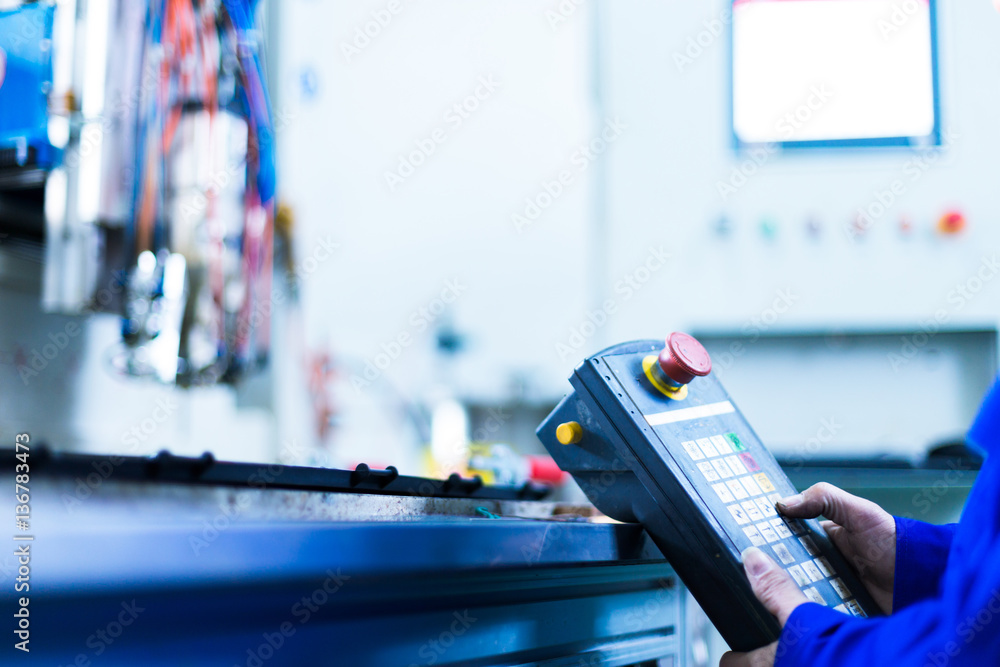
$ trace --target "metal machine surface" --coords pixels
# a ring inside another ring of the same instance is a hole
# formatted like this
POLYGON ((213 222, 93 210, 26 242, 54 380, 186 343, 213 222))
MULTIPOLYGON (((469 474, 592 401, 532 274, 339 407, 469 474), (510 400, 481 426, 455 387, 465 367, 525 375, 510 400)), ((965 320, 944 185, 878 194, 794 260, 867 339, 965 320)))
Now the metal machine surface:
MULTIPOLYGON (((154 458, 65 455, 32 448, 31 653, 44 664, 167 665, 345 665, 358 666, 463 665, 687 665, 687 595, 672 569, 638 526, 589 522, 571 514, 557 514, 553 503, 539 502, 537 488, 499 489, 469 480, 429 480, 362 468, 352 471, 230 463, 162 455, 154 458)), ((0 571, 19 567, 12 550, 0 558, 0 571)), ((12 586, 0 598, 14 605, 12 586)))
POLYGON ((859 616, 878 613, 878 608, 816 521, 788 520, 778 515, 774 502, 797 491, 711 372, 711 359, 698 342, 687 334, 673 333, 664 348, 658 341, 639 341, 613 346, 581 362, 570 379, 574 389, 538 428, 538 435, 562 469, 571 473, 595 505, 614 519, 642 523, 731 647, 737 650, 753 649, 776 640, 781 629, 772 615, 756 600, 743 571, 740 553, 751 546, 761 547, 786 568, 810 600, 859 616))

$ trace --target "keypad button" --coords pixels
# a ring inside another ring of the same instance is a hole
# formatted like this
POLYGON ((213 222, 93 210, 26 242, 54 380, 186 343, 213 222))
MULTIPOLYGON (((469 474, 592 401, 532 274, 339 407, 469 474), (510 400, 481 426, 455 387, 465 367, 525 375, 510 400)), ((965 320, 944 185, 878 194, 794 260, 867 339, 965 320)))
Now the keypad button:
POLYGON ((739 505, 731 505, 727 507, 737 524, 742 525, 748 524, 750 521, 747 515, 739 505))
POLYGON ((696 461, 704 459, 704 454, 694 441, 681 442, 681 446, 692 460, 696 461))
POLYGON ((735 499, 725 484, 720 483, 712 485, 712 487, 723 503, 730 503, 735 501, 735 499))
POLYGON ((763 516, 756 504, 751 500, 741 503, 741 506, 750 518, 751 520, 755 522, 763 520, 763 516))
POLYGON ((830 577, 834 575, 833 569, 831 565, 828 560, 824 557, 820 557, 813 559, 813 561, 822 574, 826 577, 830 577))
POLYGON ((705 461, 698 464, 698 468, 703 474, 707 481, 711 482, 719 480, 719 476, 710 462, 705 461))
POLYGON ((786 517, 785 522, 792 534, 798 536, 804 535, 807 531, 804 523, 797 519, 791 519, 786 517))
POLYGON ((777 517, 777 512, 772 503, 767 499, 763 497, 758 497, 754 499, 765 516, 772 517, 777 517))
POLYGON ((747 476, 740 478, 740 481, 750 496, 762 495, 762 491, 755 481, 753 477, 747 476))
POLYGON ((732 446, 733 450, 740 452, 746 451, 747 447, 743 444, 739 437, 734 433, 726 433, 725 436, 732 446))
POLYGON ((723 459, 716 459, 711 462, 717 474, 722 478, 729 478, 733 476, 733 474, 729 467, 723 459))
POLYGON ((701 449, 705 456, 710 458, 718 455, 719 454, 708 438, 696 439, 696 443, 700 449, 701 449))
POLYGON ((752 476, 763 491, 763 492, 767 493, 774 492, 775 488, 768 477, 765 473, 758 473, 752 476))
POLYGON ((779 542, 772 546, 773 549, 780 562, 786 565, 793 564, 796 560, 788 548, 784 543, 779 542))
POLYGON ((851 592, 840 578, 835 578, 830 581, 831 585, 839 597, 843 600, 845 600, 851 597, 851 592))
POLYGON ((756 525, 765 539, 770 543, 778 542, 780 538, 770 525, 766 523, 761 523, 756 525))
POLYGON ((802 544, 806 551, 810 556, 818 556, 819 552, 813 540, 809 536, 804 536, 799 538, 800 543, 802 544))
POLYGON ((826 606, 827 604, 825 600, 819 592, 815 587, 807 587, 802 591, 809 600, 816 603, 826 606))
POLYGON ((760 466, 756 461, 751 454, 747 453, 740 453, 738 456, 749 472, 757 472, 761 470, 760 466))
POLYGON ((729 442, 722 435, 715 435, 710 437, 710 440, 713 444, 718 452, 723 453, 730 453, 734 451, 729 442))
POLYGON ((746 468, 736 455, 730 455, 724 459, 732 472, 736 475, 743 475, 748 472, 746 468))
POLYGON ((854 600, 849 600, 844 603, 847 608, 852 615, 864 618, 868 615, 863 611, 858 603, 854 600))
POLYGON ((807 585, 809 582, 800 565, 794 565, 788 568, 788 572, 800 587, 807 585))
POLYGON ((809 579, 814 582, 824 579, 822 574, 813 561, 806 561, 801 563, 803 570, 809 579))
POLYGON ((759 547, 765 545, 765 541, 758 530, 755 526, 749 526, 743 529, 744 534, 748 537, 753 545, 759 547))
POLYGON ((731 480, 726 482, 726 486, 732 493, 736 499, 741 500, 747 498, 748 496, 747 492, 743 486, 738 480, 731 480))
POLYGON ((792 537, 792 534, 781 518, 776 518, 778 519, 773 519, 770 523, 775 530, 783 539, 792 537))

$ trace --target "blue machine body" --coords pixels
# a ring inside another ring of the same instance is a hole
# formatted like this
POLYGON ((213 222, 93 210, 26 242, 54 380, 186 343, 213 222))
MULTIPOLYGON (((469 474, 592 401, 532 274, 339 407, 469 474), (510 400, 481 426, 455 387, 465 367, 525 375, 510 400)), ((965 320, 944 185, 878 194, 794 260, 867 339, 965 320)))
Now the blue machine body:
POLYGON ((43 3, 27 5, 11 11, 0 12, 0 168, 25 167, 29 166, 47 168, 55 165, 59 153, 48 140, 48 96, 52 83, 52 37, 55 6, 43 3))

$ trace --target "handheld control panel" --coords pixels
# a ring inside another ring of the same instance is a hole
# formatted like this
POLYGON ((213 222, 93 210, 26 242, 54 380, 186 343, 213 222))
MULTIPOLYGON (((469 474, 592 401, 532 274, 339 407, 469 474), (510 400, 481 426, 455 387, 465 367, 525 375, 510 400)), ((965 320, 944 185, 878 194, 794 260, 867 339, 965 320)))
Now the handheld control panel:
POLYGON ((858 617, 879 614, 878 608, 816 520, 800 521, 779 516, 774 503, 797 492, 711 371, 711 358, 697 340, 683 333, 672 333, 665 342, 641 341, 613 346, 581 362, 570 379, 573 389, 537 429, 537 435, 562 469, 572 474, 595 507, 616 520, 641 523, 731 647, 744 652, 777 640, 781 630, 776 620, 756 599, 743 570, 741 552, 756 545, 787 570, 810 600, 858 617))

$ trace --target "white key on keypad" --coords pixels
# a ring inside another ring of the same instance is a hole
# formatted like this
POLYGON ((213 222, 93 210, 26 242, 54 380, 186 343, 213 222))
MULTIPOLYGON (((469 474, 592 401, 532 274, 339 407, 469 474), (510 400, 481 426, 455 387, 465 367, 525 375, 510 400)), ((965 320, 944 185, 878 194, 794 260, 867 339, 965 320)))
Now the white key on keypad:
POLYGON ((827 604, 823 597, 815 587, 806 587, 802 592, 813 602, 826 606, 827 604))
POLYGON ((748 500, 741 503, 741 505, 751 520, 755 522, 760 521, 764 518, 756 504, 752 500, 748 500))
POLYGON ((718 451, 723 454, 734 451, 731 447, 729 441, 720 435, 715 435, 710 437, 710 440, 718 451))
POLYGON ((779 535, 784 539, 792 537, 792 533, 784 522, 781 518, 777 518, 770 521, 770 523, 779 535))
POLYGON ((734 455, 725 457, 724 459, 726 463, 735 475, 740 475, 747 474, 747 470, 738 456, 734 455))
POLYGON ((788 572, 800 587, 807 585, 809 582, 800 565, 794 565, 788 568, 788 572))
POLYGON ((723 459, 713 459, 711 462, 718 475, 723 479, 732 477, 733 473, 723 459))
POLYGON ((835 578, 830 581, 831 585, 835 591, 842 600, 845 600, 851 597, 851 592, 840 578, 835 578))
POLYGON ((786 565, 794 563, 795 559, 788 548, 784 543, 779 542, 773 545, 772 547, 780 562, 786 565))
POLYGON ((696 461, 701 460, 705 457, 703 453, 694 441, 681 442, 681 445, 691 459, 696 461))
POLYGON ((705 461, 698 464, 698 469, 702 472, 706 479, 706 480, 710 482, 719 480, 719 477, 714 468, 710 462, 705 461))
POLYGON ((818 556, 819 552, 813 540, 809 536, 799 537, 799 540, 810 556, 818 556))
POLYGON ((747 498, 748 494, 742 484, 740 484, 738 480, 730 480, 726 482, 726 487, 730 490, 736 499, 741 500, 747 498))
POLYGON ((824 557, 820 557, 813 559, 813 561, 822 574, 826 577, 835 576, 831 565, 828 560, 824 557))
POLYGON ((772 502, 766 498, 762 497, 758 497, 754 499, 764 515, 770 517, 778 516, 772 502))
POLYGON ((753 545, 758 547, 763 546, 766 542, 755 526, 748 526, 742 530, 750 540, 753 545))
POLYGON ((735 499, 724 483, 713 484, 712 487, 723 503, 731 503, 735 501, 735 499))
POLYGON ((705 438, 696 440, 696 443, 705 455, 705 456, 710 458, 718 455, 719 454, 714 447, 709 439, 705 438))
POLYGON ((867 614, 863 611, 858 603, 854 600, 849 600, 844 603, 847 608, 852 615, 859 617, 867 617, 867 614))
POLYGON ((801 564, 804 572, 811 581, 815 582, 824 579, 823 575, 812 561, 806 561, 801 564))
POLYGON ((743 509, 738 505, 730 505, 726 507, 732 515, 737 524, 742 525, 749 523, 749 519, 743 509))
POLYGON ((740 481, 743 485, 751 497, 752 496, 761 495, 763 492, 755 480, 750 476, 740 478, 740 481))
POLYGON ((780 540, 780 538, 770 525, 766 523, 761 523, 756 525, 764 538, 770 543, 776 542, 780 540))

